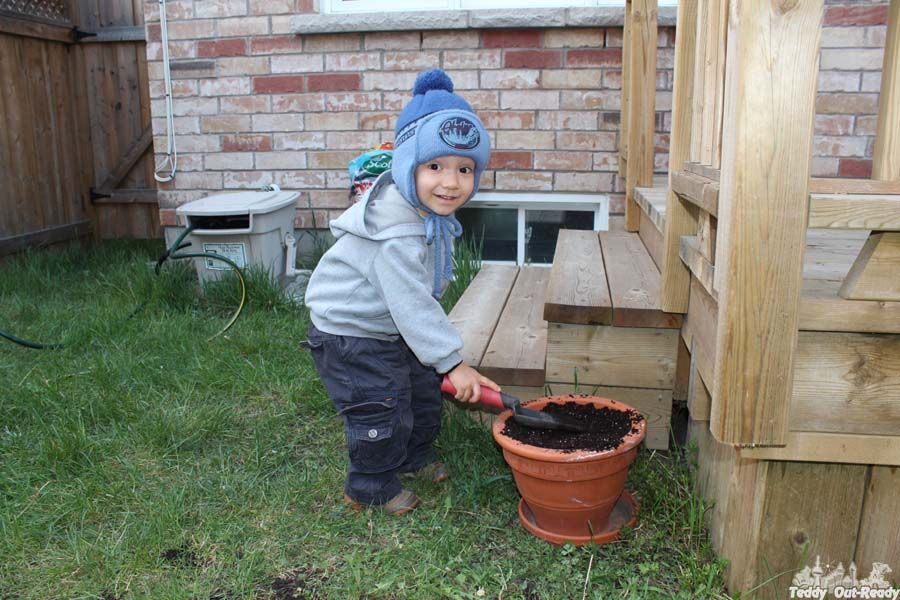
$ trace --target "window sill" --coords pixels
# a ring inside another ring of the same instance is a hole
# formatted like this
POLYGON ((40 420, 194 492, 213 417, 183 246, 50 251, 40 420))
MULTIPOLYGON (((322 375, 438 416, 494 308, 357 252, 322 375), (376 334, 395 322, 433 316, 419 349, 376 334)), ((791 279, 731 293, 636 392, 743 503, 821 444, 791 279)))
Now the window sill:
MULTIPOLYGON (((296 34, 315 34, 352 32, 442 30, 520 28, 607 27, 615 27, 624 25, 624 8, 600 7, 596 8, 550 8, 544 9, 504 10, 403 11, 397 12, 299 15, 293 17, 291 22, 292 32, 296 34)), ((663 27, 676 26, 677 7, 659 7, 658 24, 663 27)))

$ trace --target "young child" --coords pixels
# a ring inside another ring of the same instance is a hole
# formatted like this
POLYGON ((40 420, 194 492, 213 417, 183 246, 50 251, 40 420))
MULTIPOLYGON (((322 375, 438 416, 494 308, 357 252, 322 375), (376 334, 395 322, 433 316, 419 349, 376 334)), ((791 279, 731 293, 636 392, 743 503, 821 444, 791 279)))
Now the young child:
POLYGON ((499 391, 498 385, 461 361, 462 339, 437 301, 453 276, 452 239, 461 235, 461 226, 452 214, 477 192, 479 179, 489 159, 489 136, 467 101, 453 93, 453 83, 443 71, 435 69, 419 74, 414 87, 414 97, 402 111, 397 122, 392 169, 380 175, 362 199, 329 224, 337 242, 325 253, 310 279, 305 297, 312 319, 308 341, 316 367, 329 396, 344 421, 350 464, 343 497, 356 511, 364 504, 377 505, 388 514, 400 515, 414 509, 420 500, 412 491, 402 490, 398 475, 426 476, 439 483, 450 476, 431 446, 440 429, 442 401, 439 381, 446 373, 457 390, 456 399, 467 402, 478 402, 481 384, 499 391))

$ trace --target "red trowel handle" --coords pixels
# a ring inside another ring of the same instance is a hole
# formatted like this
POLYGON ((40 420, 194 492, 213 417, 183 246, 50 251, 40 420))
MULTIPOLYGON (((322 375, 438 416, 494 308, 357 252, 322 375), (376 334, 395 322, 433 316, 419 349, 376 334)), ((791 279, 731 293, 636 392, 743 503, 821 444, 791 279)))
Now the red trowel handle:
MULTIPOLYGON (((479 403, 487 406, 502 410, 506 408, 504 404, 500 393, 486 386, 482 385, 479 403)), ((455 397, 457 390, 450 381, 448 376, 445 375, 442 380, 441 391, 455 397)))

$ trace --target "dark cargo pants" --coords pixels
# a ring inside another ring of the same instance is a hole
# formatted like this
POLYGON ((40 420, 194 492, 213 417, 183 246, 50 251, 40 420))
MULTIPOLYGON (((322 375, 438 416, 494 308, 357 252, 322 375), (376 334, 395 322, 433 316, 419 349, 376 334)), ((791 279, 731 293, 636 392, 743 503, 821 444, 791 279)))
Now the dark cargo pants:
POLYGON ((310 325, 308 341, 314 362, 328 394, 344 423, 350 464, 344 492, 354 500, 368 504, 383 504, 402 491, 397 473, 414 471, 438 459, 431 445, 439 433, 442 405, 440 379, 435 370, 420 363, 401 337, 395 342, 366 338, 334 335, 323 332, 310 325))

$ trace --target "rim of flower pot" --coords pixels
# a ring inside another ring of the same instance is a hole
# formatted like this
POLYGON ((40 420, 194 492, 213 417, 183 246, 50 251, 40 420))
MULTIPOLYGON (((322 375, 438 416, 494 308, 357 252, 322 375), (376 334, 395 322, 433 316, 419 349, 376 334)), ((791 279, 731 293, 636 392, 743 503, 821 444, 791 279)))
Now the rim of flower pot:
MULTIPOLYGON (((622 442, 618 447, 602 451, 577 450, 573 451, 540 447, 523 443, 501 433, 508 419, 512 417, 512 410, 505 410, 498 415, 492 426, 493 437, 502 448, 520 456, 550 462, 558 462, 562 463, 586 461, 625 453, 638 445, 645 438, 647 423, 646 417, 637 424, 637 432, 631 432, 624 437, 622 442)), ((617 410, 638 410, 626 403, 604 397, 585 395, 559 395, 543 397, 527 402, 528 408, 539 410, 549 403, 574 401, 583 404, 592 404, 599 408, 606 407, 617 410)))

